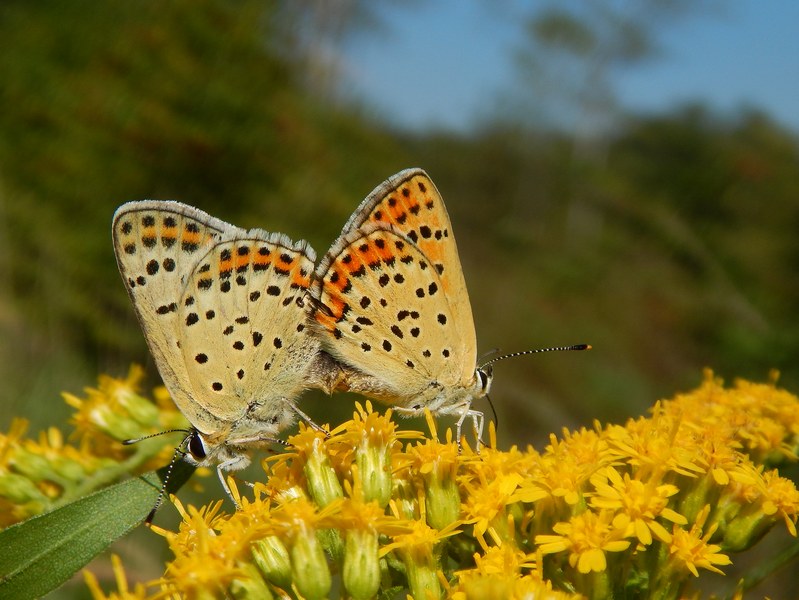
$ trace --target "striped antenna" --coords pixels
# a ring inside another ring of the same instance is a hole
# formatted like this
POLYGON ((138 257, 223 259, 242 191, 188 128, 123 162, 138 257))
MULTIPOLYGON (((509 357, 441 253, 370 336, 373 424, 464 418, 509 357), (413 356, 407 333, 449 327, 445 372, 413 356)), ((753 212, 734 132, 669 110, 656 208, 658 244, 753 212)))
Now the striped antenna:
POLYGON ((172 460, 170 462, 165 473, 159 493, 153 507, 145 519, 144 523, 149 526, 152 522, 157 511, 161 506, 166 491, 166 487, 171 477, 175 464, 179 458, 186 454, 184 448, 187 444, 191 436, 195 434, 195 430, 179 429, 172 429, 136 438, 121 441, 122 445, 129 445, 137 443, 147 439, 170 433, 179 432, 187 434, 181 443, 175 449, 172 460))
POLYGON ((496 362, 510 358, 532 354, 559 351, 575 351, 588 350, 592 349, 592 346, 588 344, 576 344, 576 345, 552 347, 529 350, 511 353, 494 358, 479 366, 479 370, 496 362))

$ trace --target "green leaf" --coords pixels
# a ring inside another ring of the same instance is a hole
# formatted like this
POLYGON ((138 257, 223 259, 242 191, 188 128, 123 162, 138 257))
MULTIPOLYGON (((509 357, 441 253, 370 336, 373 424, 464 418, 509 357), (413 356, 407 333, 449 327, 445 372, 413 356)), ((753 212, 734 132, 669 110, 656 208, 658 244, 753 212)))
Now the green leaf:
MULTIPOLYGON (((34 517, 0 532, 0 599, 16 599, 37 598, 58 587, 112 543, 143 522, 153 508, 168 467, 109 487, 48 513, 34 517)), ((171 494, 181 487, 193 472, 195 468, 181 461, 175 464, 166 489, 171 494)))

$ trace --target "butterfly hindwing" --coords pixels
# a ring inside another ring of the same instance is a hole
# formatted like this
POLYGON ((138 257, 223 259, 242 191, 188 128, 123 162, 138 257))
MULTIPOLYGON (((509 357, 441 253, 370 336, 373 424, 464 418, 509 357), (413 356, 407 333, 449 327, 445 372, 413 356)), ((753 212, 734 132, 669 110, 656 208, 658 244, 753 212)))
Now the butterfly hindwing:
POLYGON ((303 298, 309 285, 315 257, 312 250, 305 243, 293 244, 285 236, 252 230, 245 235, 223 240, 211 248, 192 272, 181 300, 181 320, 184 325, 178 333, 193 392, 212 414, 227 421, 236 421, 248 413, 259 420, 275 417, 284 409, 285 399, 291 400, 302 391, 309 364, 318 351, 319 342, 305 332, 307 316, 303 298))
POLYGON ((249 461, 247 449, 275 439, 277 434, 302 414, 293 402, 304 388, 313 385, 330 390, 338 379, 339 368, 327 355, 319 352, 320 340, 308 333, 307 294, 316 255, 306 242, 294 243, 282 234, 236 228, 194 208, 176 202, 144 201, 127 203, 117 210, 113 223, 114 246, 119 267, 159 371, 175 403, 195 429, 187 439, 189 458, 200 464, 216 461, 220 475, 223 470, 241 468, 249 461))

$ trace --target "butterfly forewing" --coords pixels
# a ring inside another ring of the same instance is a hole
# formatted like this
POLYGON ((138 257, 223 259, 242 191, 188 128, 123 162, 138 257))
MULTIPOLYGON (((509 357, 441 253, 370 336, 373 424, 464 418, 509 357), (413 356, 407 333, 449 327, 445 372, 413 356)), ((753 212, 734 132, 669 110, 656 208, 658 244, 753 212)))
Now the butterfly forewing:
POLYGON ((292 399, 303 389, 306 371, 320 344, 305 332, 307 318, 303 297, 309 285, 315 257, 312 250, 303 243, 295 245, 282 235, 256 231, 242 237, 223 241, 214 246, 199 262, 192 273, 181 300, 181 318, 180 341, 193 392, 214 416, 227 421, 236 421, 246 413, 262 421, 284 409, 284 399, 292 399))
POLYGON ((443 292, 451 300, 453 320, 457 323, 460 337, 458 342, 466 352, 460 365, 463 382, 472 378, 476 360, 476 337, 470 303, 449 216, 442 198, 433 182, 423 170, 417 168, 401 171, 376 188, 362 203, 345 226, 344 233, 363 228, 370 223, 390 225, 412 240, 439 274, 443 292))
POLYGON ((151 351, 166 386, 178 406, 193 423, 207 419, 206 413, 192 401, 185 386, 187 374, 181 351, 177 346, 175 333, 180 327, 178 322, 181 317, 179 306, 187 278, 201 257, 224 235, 230 235, 238 229, 192 207, 175 202, 159 201, 129 202, 118 209, 113 219, 113 242, 119 268, 151 351))

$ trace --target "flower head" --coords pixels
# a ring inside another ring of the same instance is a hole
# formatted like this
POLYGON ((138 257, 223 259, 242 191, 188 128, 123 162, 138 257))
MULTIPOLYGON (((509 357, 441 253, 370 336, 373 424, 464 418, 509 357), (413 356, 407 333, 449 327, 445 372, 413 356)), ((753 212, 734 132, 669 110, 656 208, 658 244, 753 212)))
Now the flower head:
POLYGON ((660 484, 655 480, 645 481, 635 479, 628 473, 621 475, 615 467, 610 466, 597 473, 590 480, 596 491, 590 502, 593 507, 615 511, 614 526, 627 530, 627 536, 634 535, 642 545, 649 545, 653 542, 652 534, 661 541, 667 543, 671 541, 671 535, 662 524, 661 519, 682 525, 687 523, 686 518, 668 507, 669 499, 680 491, 672 484, 660 484))
MULTIPOLYGON (((240 495, 233 479, 230 484, 241 509, 227 514, 217 503, 201 508, 178 506, 183 521, 176 531, 153 530, 165 536, 175 556, 160 579, 133 590, 138 595, 171 596, 235 595, 326 597, 336 588, 356 599, 406 592, 418 597, 445 593, 452 598, 531 597, 548 598, 630 596, 671 598, 690 597, 690 583, 705 572, 720 573, 732 554, 750 547, 777 524, 794 534, 799 507, 799 492, 777 469, 793 455, 799 433, 799 399, 768 384, 737 383, 728 388, 709 374, 698 389, 655 404, 649 418, 632 419, 623 425, 595 426, 555 436, 543 450, 497 449, 494 427, 489 428, 492 444, 479 452, 453 443, 451 430, 440 435, 429 416, 430 437, 397 431, 389 414, 374 413, 370 404, 358 407, 352 419, 327 433, 301 424, 287 451, 263 461, 265 476, 240 495)), ((87 436, 73 451, 57 432, 46 432, 28 452, 23 428, 18 424, 0 443, 0 502, 23 496, 27 485, 31 503, 51 493, 54 475, 42 487, 33 476, 72 456, 84 469, 91 462, 80 454, 98 446, 87 436)), ((137 400, 119 389, 107 395, 125 397, 120 406, 137 400)), ((67 481, 74 477, 67 468, 60 476, 67 481)), ((120 597, 131 590, 120 583, 120 597)), ((78 409, 87 415, 88 399, 78 409)))
POLYGON ((702 535, 702 530, 710 510, 709 504, 700 512, 695 523, 687 530, 674 526, 674 533, 669 549, 673 563, 689 571, 695 577, 699 576, 698 568, 701 568, 718 573, 723 573, 716 565, 722 566, 731 564, 729 557, 720 552, 720 546, 707 543, 716 531, 716 526, 712 526, 702 535))
POLYGON ((631 544, 625 539, 626 529, 622 529, 614 525, 612 511, 603 511, 596 513, 587 511, 574 517, 569 521, 556 524, 553 529, 558 535, 536 535, 536 542, 540 547, 541 554, 550 554, 568 551, 568 558, 570 566, 577 569, 579 573, 600 572, 607 568, 606 553, 625 551, 631 544))

